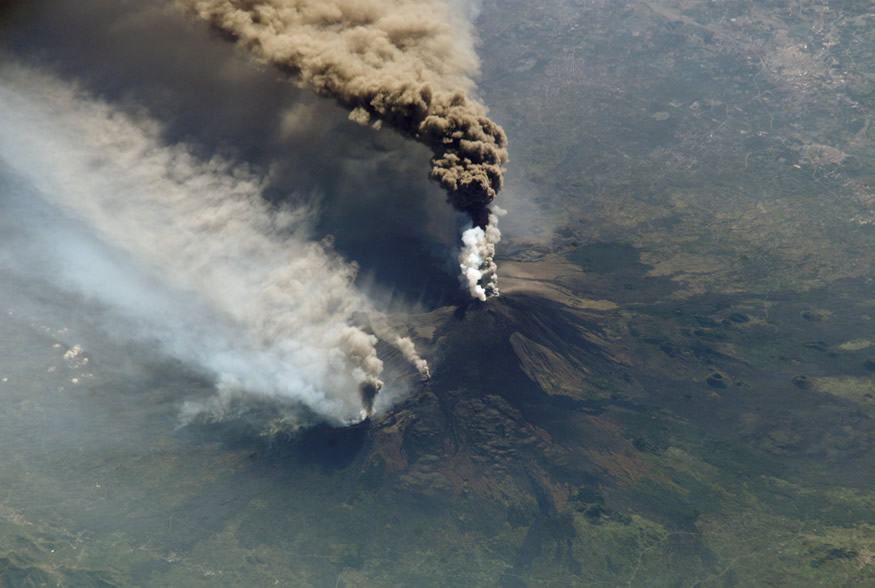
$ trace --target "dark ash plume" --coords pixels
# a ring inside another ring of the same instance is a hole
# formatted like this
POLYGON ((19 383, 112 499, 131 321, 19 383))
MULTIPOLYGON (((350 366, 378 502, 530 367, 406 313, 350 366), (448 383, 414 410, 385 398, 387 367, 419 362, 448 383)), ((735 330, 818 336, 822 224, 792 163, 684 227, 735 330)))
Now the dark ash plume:
MULTIPOLYGON (((232 36, 261 59, 297 77, 301 83, 349 108, 351 120, 379 128, 384 124, 430 148, 433 153, 431 176, 445 189, 452 207, 470 216, 474 228, 491 229, 493 247, 480 247, 490 255, 483 259, 482 272, 491 278, 471 293, 481 299, 498 294, 491 255, 498 233, 488 207, 502 187, 503 167, 507 163, 506 137, 501 127, 488 118, 486 107, 466 94, 473 86, 471 79, 478 66, 468 35, 469 25, 440 0, 425 1, 399 0, 378 2, 358 0, 176 0, 221 31, 232 36)), ((470 274, 462 280, 468 285, 470 274)))

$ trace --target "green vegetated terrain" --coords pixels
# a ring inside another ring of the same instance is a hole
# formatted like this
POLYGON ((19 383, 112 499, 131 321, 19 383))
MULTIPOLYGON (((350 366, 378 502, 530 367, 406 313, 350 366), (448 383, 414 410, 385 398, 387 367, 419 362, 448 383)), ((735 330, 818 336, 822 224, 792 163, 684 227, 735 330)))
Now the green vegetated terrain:
POLYGON ((4 432, 15 431, 21 415, 61 422, 60 405, 138 417, 136 430, 104 430, 92 440, 64 440, 63 427, 15 432, 22 446, 3 447, 0 489, 0 580, 4 586, 248 585, 321 586, 865 586, 875 584, 875 283, 875 191, 873 187, 875 76, 875 14, 867 1, 485 1, 477 25, 482 41, 482 97, 512 140, 500 273, 504 294, 499 299, 410 316, 411 332, 432 363, 434 377, 385 414, 348 429, 317 428, 263 439, 230 424, 173 429, 176 394, 207 385, 181 367, 158 360, 142 391, 95 357, 88 369, 71 361, 52 336, 15 315, 2 317, 2 354, 44 355, 48 371, 40 381, 17 384, 13 373, 0 386, 8 409, 0 417, 4 432))

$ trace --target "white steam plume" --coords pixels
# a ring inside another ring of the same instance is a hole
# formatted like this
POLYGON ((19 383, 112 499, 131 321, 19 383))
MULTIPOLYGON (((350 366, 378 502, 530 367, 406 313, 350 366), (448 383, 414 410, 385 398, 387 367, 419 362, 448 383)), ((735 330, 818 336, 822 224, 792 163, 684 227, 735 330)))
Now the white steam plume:
POLYGON ((459 263, 462 274, 461 278, 472 296, 482 301, 499 295, 497 280, 497 266, 494 260, 496 244, 500 241, 501 235, 498 226, 498 218, 495 212, 489 214, 485 229, 477 226, 469 228, 463 232, 462 237, 463 246, 459 256, 459 263))
MULTIPOLYGON (((185 145, 162 145, 159 124, 145 118, 137 120, 104 103, 89 98, 52 77, 15 65, 2 65, 0 75, 0 164, 23 181, 11 183, 6 196, 23 203, 36 198, 53 214, 28 214, 23 204, 17 224, 31 227, 18 253, 4 251, 0 261, 97 302, 107 310, 106 329, 120 337, 159 344, 164 352, 213 375, 220 394, 205 403, 187 405, 183 413, 189 417, 209 411, 222 418, 250 399, 286 406, 304 405, 322 417, 338 423, 356 421, 371 411, 383 366, 375 350, 377 338, 368 333, 370 317, 384 321, 353 286, 356 267, 344 261, 326 244, 310 240, 308 210, 269 208, 261 196, 262 181, 246 169, 217 158, 205 162, 195 157, 185 145)), ((421 372, 422 367, 411 343, 409 357, 421 372)))

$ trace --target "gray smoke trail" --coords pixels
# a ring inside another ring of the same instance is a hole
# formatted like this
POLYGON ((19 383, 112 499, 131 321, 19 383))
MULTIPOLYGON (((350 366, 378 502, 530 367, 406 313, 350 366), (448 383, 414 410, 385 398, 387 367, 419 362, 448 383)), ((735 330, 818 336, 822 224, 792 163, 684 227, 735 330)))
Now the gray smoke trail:
POLYGON ((413 342, 409 337, 399 335, 389 324, 383 317, 372 315, 370 321, 370 325, 376 335, 386 342, 395 347, 402 355, 407 360, 414 366, 423 378, 428 379, 431 377, 430 371, 427 362, 419 355, 413 342))
MULTIPOLYGON (((22 272, 36 275, 107 307, 107 328, 120 337, 158 343, 164 352, 209 372, 216 379, 219 395, 206 402, 186 405, 184 413, 189 419, 207 412, 216 417, 228 416, 247 398, 302 404, 332 422, 355 422, 372 411, 383 368, 368 321, 385 321, 353 286, 356 269, 330 250, 330 245, 309 240, 310 210, 268 208, 261 195, 262 179, 221 159, 199 160, 183 145, 168 146, 159 141, 160 126, 150 119, 136 120, 47 76, 12 64, 0 67, 0 164, 20 178, 12 198, 41 200, 67 220, 34 214, 15 220, 33 228, 21 248, 34 252, 43 263, 33 264, 7 250, 5 261, 22 272)), ((411 361, 421 369, 414 349, 411 361)))
POLYGON ((422 358, 419 355, 412 340, 408 337, 399 337, 394 338, 393 344, 402 354, 402 355, 416 367, 422 377, 428 379, 431 375, 427 362, 422 358))
MULTIPOLYGON (((506 137, 501 127, 488 118, 485 106, 468 95, 478 64, 471 40, 470 24, 446 2, 435 0, 179 0, 176 2, 232 36, 260 58, 298 77, 301 83, 351 109, 350 118, 362 124, 386 125, 428 146, 433 152, 431 176, 445 189, 452 207, 469 215, 474 227, 486 231, 491 219, 488 207, 502 187, 503 167, 507 163, 506 137)), ((479 250, 485 256, 476 271, 489 278, 479 286, 478 299, 495 295, 494 239, 479 250)), ((492 225, 492 234, 497 236, 497 226, 492 225)))

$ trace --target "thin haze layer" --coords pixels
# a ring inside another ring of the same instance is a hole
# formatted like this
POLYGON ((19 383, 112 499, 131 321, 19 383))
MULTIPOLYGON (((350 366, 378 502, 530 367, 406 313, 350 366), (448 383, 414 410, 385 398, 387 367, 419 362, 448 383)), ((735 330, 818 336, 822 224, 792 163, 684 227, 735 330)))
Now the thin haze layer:
POLYGON ((356 268, 333 253, 327 244, 309 240, 309 211, 298 209, 273 210, 263 202, 260 178, 219 158, 203 162, 182 145, 163 145, 157 123, 147 119, 139 120, 81 94, 50 77, 20 67, 3 66, 0 77, 0 162, 22 180, 5 198, 23 203, 39 199, 54 213, 29 213, 24 205, 15 223, 31 229, 1 260, 21 272, 34 274, 107 307, 107 328, 119 337, 157 343, 165 352, 214 376, 221 394, 205 404, 188 406, 188 415, 234 416, 227 412, 245 409, 247 398, 309 408, 324 419, 347 423, 372 410, 383 367, 369 323, 379 320, 381 333, 425 374, 428 369, 408 340, 391 333, 352 284, 356 268), (29 251, 33 264, 16 253, 29 251))
MULTIPOLYGON (((435 0, 177 0, 182 5, 236 39, 262 59, 298 77, 302 83, 322 95, 332 97, 351 110, 350 118, 363 124, 387 125, 429 147, 433 152, 431 176, 446 190, 451 205, 470 216, 474 227, 486 228, 490 223, 489 205, 502 187, 503 167, 507 163, 506 137, 501 127, 486 117, 486 107, 470 96, 477 67, 468 24, 448 4, 435 0)), ((495 284, 491 258, 485 261, 490 283, 495 284)))

